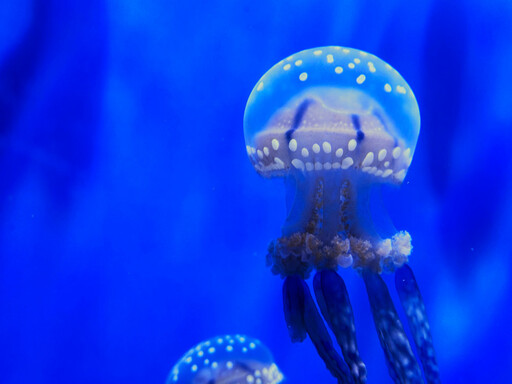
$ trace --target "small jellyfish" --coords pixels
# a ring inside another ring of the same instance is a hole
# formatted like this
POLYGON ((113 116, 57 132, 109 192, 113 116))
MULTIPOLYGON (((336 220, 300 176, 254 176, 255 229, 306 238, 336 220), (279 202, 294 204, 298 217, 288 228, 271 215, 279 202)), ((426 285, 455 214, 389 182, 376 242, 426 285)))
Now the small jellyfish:
POLYGON ((247 153, 256 171, 266 178, 282 177, 286 187, 287 216, 280 237, 269 243, 267 261, 273 273, 284 277, 283 294, 285 318, 292 341, 302 341, 308 334, 332 375, 341 383, 364 383, 367 371, 358 350, 352 309, 344 282, 336 272, 337 268, 353 268, 362 276, 365 283, 375 323, 391 376, 396 383, 423 383, 422 373, 380 273, 396 271, 396 285, 423 368, 426 382, 439 383, 439 375, 425 310, 414 276, 406 264, 412 250, 411 237, 407 231, 397 231, 382 207, 377 203, 379 186, 387 184, 400 185, 404 179, 413 158, 420 129, 419 108, 412 90, 397 71, 376 56, 359 50, 331 46, 306 50, 295 54, 273 66, 257 83, 248 100, 244 117, 244 129, 247 153), (316 270, 313 283, 318 310, 305 280, 316 270), (339 344, 343 358, 336 351, 322 316, 339 344))
POLYGON ((274 362, 271 354, 267 347, 258 340, 244 335, 222 335, 202 342, 188 351, 176 364, 172 369, 167 380, 167 384, 245 384, 249 383, 260 384, 277 384, 283 382, 283 376, 274 362))

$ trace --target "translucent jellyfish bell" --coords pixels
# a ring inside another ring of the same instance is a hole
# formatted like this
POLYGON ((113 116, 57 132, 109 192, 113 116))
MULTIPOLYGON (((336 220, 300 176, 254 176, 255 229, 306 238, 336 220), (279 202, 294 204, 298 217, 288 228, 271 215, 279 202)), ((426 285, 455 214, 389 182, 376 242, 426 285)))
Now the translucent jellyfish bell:
POLYGON ((313 167, 312 171, 322 165, 322 169, 336 169, 349 156, 354 162, 346 161, 344 168, 361 169, 367 167, 362 163, 369 152, 373 153, 374 159, 364 172, 374 174, 381 170, 379 181, 400 183, 404 177, 416 146, 420 128, 419 110, 414 94, 402 76, 388 64, 375 56, 359 50, 336 47, 324 47, 303 51, 293 55, 275 65, 259 80, 248 99, 244 119, 244 130, 248 154, 258 172, 268 177, 281 175, 290 168, 304 169, 309 162, 313 167), (318 145, 319 151, 312 147, 318 145))
POLYGON ((188 351, 173 368, 167 380, 167 384, 205 384, 216 383, 245 384, 249 383, 260 384, 277 384, 283 381, 283 376, 274 362, 272 355, 266 346, 262 344, 259 340, 242 335, 222 335, 202 342, 188 351))
POLYGON ((376 228, 369 207, 369 188, 376 184, 400 184, 404 179, 413 157, 420 128, 419 108, 412 90, 398 72, 378 57, 359 50, 336 47, 322 47, 298 52, 272 67, 257 83, 248 100, 244 118, 244 128, 247 152, 255 169, 264 177, 286 177, 291 179, 289 195, 294 197, 283 230, 283 236, 276 244, 271 254, 274 258, 274 272, 287 276, 291 272, 305 276, 315 265, 308 263, 292 271, 281 265, 283 254, 305 251, 327 263, 358 267, 372 265, 375 270, 398 267, 403 264, 410 252, 410 236, 405 232, 392 233, 388 238, 376 228), (307 233, 314 236, 316 247, 331 247, 330 260, 315 254, 305 245, 307 233), (316 208, 320 215, 310 215, 316 208), (344 206, 339 207, 340 198, 344 200, 344 206))
POLYGON ((413 158, 420 129, 419 109, 412 90, 397 71, 377 57, 362 51, 340 47, 322 47, 298 52, 273 66, 257 83, 248 100, 244 117, 244 128, 247 152, 256 171, 265 178, 282 177, 286 180, 288 214, 280 237, 269 244, 267 261, 274 273, 283 276, 283 297, 285 318, 292 342, 301 342, 308 335, 329 370, 339 383, 365 383, 368 373, 358 351, 353 312, 343 279, 335 272, 339 267, 356 269, 364 280, 376 328, 392 379, 397 383, 423 383, 422 373, 380 272, 395 272, 395 284, 428 383, 440 383, 439 374, 424 304, 412 270, 406 265, 412 248, 410 235, 405 231, 397 231, 369 194, 381 184, 402 184, 413 158), (305 280, 316 269, 313 283, 316 304, 305 280), (342 358, 334 346, 326 325, 330 328, 341 350, 342 358))

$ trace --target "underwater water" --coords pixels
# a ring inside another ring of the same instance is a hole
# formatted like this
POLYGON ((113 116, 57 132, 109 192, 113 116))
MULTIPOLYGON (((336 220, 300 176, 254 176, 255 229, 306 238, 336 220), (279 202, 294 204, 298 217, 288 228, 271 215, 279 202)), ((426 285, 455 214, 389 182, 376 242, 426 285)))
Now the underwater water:
MULTIPOLYGON (((79 2, 26 0, 0 3, 0 383, 113 383, 164 383, 172 368, 191 347, 220 334, 245 334, 262 341, 289 383, 335 383, 311 342, 291 343, 283 314, 282 280, 265 265, 268 244, 279 235, 286 216, 285 187, 282 180, 265 180, 256 173, 247 157, 242 120, 248 96, 262 75, 279 60, 304 49, 329 45, 352 46, 376 55, 396 68, 414 91, 421 115, 421 131, 412 163, 402 186, 383 190, 382 202, 397 229, 410 232, 414 248, 409 259, 424 298, 443 383, 502 383, 510 381, 512 338, 509 331, 511 322, 512 224, 512 79, 512 4, 508 1, 295 1, 215 1, 202 3, 97 1, 79 2)), ((341 270, 353 307, 360 355, 367 367, 369 383, 391 383, 362 278, 350 270, 341 270)), ((390 287, 394 276, 383 274, 390 287)), ((396 304, 399 296, 390 289, 396 304)))

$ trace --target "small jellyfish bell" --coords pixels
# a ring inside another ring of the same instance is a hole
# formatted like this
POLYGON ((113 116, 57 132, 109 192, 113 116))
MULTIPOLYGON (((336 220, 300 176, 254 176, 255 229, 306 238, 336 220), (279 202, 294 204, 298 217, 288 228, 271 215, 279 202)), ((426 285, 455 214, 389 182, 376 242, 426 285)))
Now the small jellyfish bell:
POLYGON ((221 335, 200 343, 188 351, 173 367, 167 379, 167 384, 210 384, 214 383, 221 384, 246 384, 250 383, 259 384, 277 384, 283 382, 283 376, 274 362, 271 352, 259 340, 243 335, 221 335))
MULTIPOLYGON (((267 178, 281 178, 285 180, 288 213, 280 237, 269 244, 267 260, 273 272, 285 278, 283 289, 285 318, 293 341, 302 341, 308 334, 331 373, 341 382, 366 382, 366 369, 359 356, 351 307, 343 280, 335 271, 339 268, 354 268, 362 275, 366 285, 376 325, 392 378, 414 383, 422 375, 380 274, 384 270, 414 280, 412 273, 402 273, 412 249, 410 235, 405 231, 397 231, 378 205, 373 203, 373 190, 384 184, 401 185, 413 158, 420 129, 419 106, 410 87, 398 72, 378 57, 360 50, 331 46, 301 51, 274 65, 256 84, 248 100, 244 117, 244 132, 248 156, 257 173, 267 178), (335 351, 326 328, 304 281, 315 270, 314 287, 319 309, 340 345, 344 360, 335 351)), ((419 291, 409 290, 403 302, 425 315, 419 291)), ((421 327, 411 331, 425 334, 425 320, 408 322, 421 327)), ((426 341, 423 345, 433 357, 431 339, 426 336, 417 340, 426 341)), ((436 372, 435 358, 428 358, 423 363, 436 372)), ((405 285, 397 283, 398 290, 405 285)))

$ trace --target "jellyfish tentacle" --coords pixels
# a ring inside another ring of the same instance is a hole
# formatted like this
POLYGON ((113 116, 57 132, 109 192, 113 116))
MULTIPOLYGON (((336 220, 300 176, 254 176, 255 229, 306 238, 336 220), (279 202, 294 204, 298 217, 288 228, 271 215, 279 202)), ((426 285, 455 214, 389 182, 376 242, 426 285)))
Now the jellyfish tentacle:
POLYGON ((283 300, 285 319, 292 342, 302 342, 306 337, 307 333, 304 321, 304 307, 305 303, 304 290, 300 279, 292 277, 287 277, 284 282, 283 287, 283 300))
POLYGON ((284 280, 283 290, 285 318, 293 341, 302 341, 305 336, 305 332, 307 332, 317 351, 331 373, 336 378, 340 384, 349 384, 354 383, 349 370, 346 364, 333 347, 333 343, 313 300, 309 289, 304 280, 297 276, 289 276, 284 280))
POLYGON ((364 269, 362 273, 366 287, 375 325, 379 338, 381 346, 384 351, 389 372, 391 377, 395 383, 423 383, 422 374, 395 308, 386 285, 380 275, 368 269, 364 269))
POLYGON ((354 379, 355 383, 366 383, 366 367, 359 355, 356 337, 353 312, 346 287, 342 278, 334 270, 323 270, 316 273, 314 280, 314 289, 317 302, 322 314, 330 328, 333 332, 340 347, 354 379))
POLYGON ((407 264, 396 270, 395 277, 395 285, 409 325, 424 372, 426 381, 428 384, 440 383, 440 376, 428 320, 423 300, 417 283, 411 268, 407 264))

